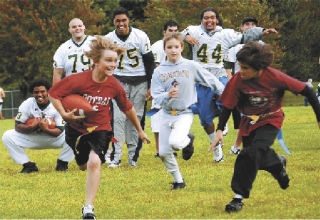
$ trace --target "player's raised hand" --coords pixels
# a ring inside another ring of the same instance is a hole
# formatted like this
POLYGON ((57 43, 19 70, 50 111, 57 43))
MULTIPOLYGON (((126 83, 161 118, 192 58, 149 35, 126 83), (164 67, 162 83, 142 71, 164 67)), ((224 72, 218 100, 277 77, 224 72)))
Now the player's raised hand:
POLYGON ((264 35, 273 34, 271 33, 278 34, 278 31, 277 30, 273 28, 268 28, 270 29, 266 29, 261 33, 264 35))
POLYGON ((193 46, 195 43, 198 47, 200 45, 199 41, 195 38, 189 35, 186 35, 185 40, 186 42, 193 46))
POLYGON ((217 130, 216 133, 215 139, 213 141, 211 145, 208 150, 208 151, 212 151, 220 140, 221 145, 224 145, 223 132, 222 130, 217 130))

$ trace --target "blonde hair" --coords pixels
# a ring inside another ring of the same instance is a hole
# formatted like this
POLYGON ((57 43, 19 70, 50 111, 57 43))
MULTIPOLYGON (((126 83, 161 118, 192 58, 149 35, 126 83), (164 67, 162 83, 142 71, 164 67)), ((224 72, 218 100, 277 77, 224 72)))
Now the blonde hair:
POLYGON ((174 32, 172 33, 165 34, 167 35, 165 36, 163 42, 164 40, 164 45, 163 45, 165 49, 165 47, 167 42, 172 39, 176 39, 176 40, 180 41, 182 47, 184 45, 183 38, 181 34, 182 33, 176 32, 174 32))
POLYGON ((104 50, 110 50, 116 52, 118 56, 119 56, 125 52, 125 48, 121 47, 120 47, 115 44, 110 40, 104 37, 96 35, 96 39, 92 40, 91 46, 90 47, 90 51, 84 53, 89 58, 90 58, 95 62, 99 61, 101 57, 103 49, 104 50))

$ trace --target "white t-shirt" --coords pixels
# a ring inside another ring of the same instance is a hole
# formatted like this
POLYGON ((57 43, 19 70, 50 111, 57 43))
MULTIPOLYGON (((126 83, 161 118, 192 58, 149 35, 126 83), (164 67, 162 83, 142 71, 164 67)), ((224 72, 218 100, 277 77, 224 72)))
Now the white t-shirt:
POLYGON ((144 64, 142 59, 142 55, 150 52, 151 50, 150 42, 149 38, 146 33, 136 28, 132 27, 129 35, 125 42, 118 38, 115 30, 104 36, 111 40, 119 46, 126 48, 126 53, 120 56, 117 69, 114 71, 114 75, 125 76, 145 76, 146 74, 144 64))
POLYGON ((93 61, 86 56, 85 57, 85 52, 90 50, 91 40, 96 38, 92 36, 86 36, 84 40, 79 44, 75 42, 74 42, 72 38, 67 41, 60 46, 55 53, 53 59, 54 60, 53 67, 56 68, 60 68, 64 69, 66 76, 77 73, 82 72, 83 72, 90 69, 93 62, 93 61))

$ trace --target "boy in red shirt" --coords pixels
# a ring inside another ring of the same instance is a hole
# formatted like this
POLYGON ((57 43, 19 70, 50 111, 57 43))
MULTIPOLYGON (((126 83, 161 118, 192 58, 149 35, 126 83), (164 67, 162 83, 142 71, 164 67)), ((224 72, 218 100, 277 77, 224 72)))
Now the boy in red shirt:
POLYGON ((243 205, 242 199, 248 197, 258 170, 265 170, 272 174, 279 184, 282 189, 286 189, 289 185, 289 178, 286 172, 286 158, 283 156, 278 156, 271 147, 276 137, 284 119, 284 115, 281 107, 285 89, 297 94, 301 94, 307 97, 313 108, 320 128, 320 106, 315 94, 312 89, 304 83, 285 74, 276 69, 269 67, 273 59, 273 53, 269 45, 256 42, 250 42, 243 47, 237 54, 237 59, 240 66, 240 71, 232 77, 219 99, 224 104, 224 109, 219 119, 216 138, 209 149, 211 151, 219 140, 223 145, 223 137, 222 132, 232 110, 236 107, 243 115, 240 122, 239 131, 241 136, 243 136, 243 149, 238 156, 235 163, 234 172, 231 184, 231 188, 236 194, 232 201, 226 205, 225 211, 229 212, 233 212, 241 210, 243 205))
POLYGON ((113 134, 110 122, 112 118, 111 107, 111 99, 114 99, 119 107, 135 127, 141 140, 151 143, 141 127, 134 108, 128 99, 124 90, 119 81, 111 75, 117 66, 117 58, 125 51, 110 41, 98 36, 96 40, 92 40, 91 50, 85 53, 87 57, 91 58, 94 62, 95 68, 91 70, 67 77, 58 82, 49 90, 50 100, 66 122, 66 141, 73 150, 75 155, 76 162, 81 170, 88 169, 88 173, 86 191, 86 203, 82 209, 82 215, 84 219, 95 219, 93 204, 99 185, 101 164, 105 162, 105 155, 108 149, 108 146, 113 134), (61 99, 70 94, 79 94, 88 100, 93 107, 94 111, 85 117, 75 115, 76 108, 70 112, 66 112, 61 103, 61 99))

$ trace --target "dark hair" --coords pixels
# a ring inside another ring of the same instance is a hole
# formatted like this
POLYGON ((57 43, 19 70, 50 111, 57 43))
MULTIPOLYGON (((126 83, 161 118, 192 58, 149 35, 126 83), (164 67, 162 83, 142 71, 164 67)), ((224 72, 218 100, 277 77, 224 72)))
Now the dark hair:
POLYGON ((179 29, 179 27, 178 23, 172 20, 170 20, 166 22, 163 27, 163 30, 166 31, 168 27, 177 26, 179 29))
POLYGON ((50 82, 47 79, 43 78, 38 78, 40 79, 37 79, 33 81, 32 82, 29 88, 30 93, 32 93, 35 87, 37 87, 44 86, 48 91, 51 87, 51 86, 50 82))
POLYGON ((236 56, 238 61, 242 63, 246 64, 250 66, 256 70, 266 69, 272 62, 273 60, 273 52, 270 45, 268 44, 264 44, 253 41, 251 41, 243 46, 243 48, 238 52, 236 56))
POLYGON ((247 17, 242 20, 242 25, 243 25, 247 22, 254 22, 256 26, 257 24, 258 26, 258 22, 257 19, 256 19, 253 17, 247 17))
POLYGON ((202 11, 200 17, 201 21, 203 19, 205 11, 206 12, 211 11, 215 13, 216 14, 216 18, 217 18, 219 22, 218 25, 221 26, 222 26, 223 21, 222 20, 220 17, 219 12, 215 9, 211 7, 208 7, 203 10, 202 11))
POLYGON ((129 19, 129 14, 128 10, 122 7, 120 7, 116 9, 113 14, 113 19, 114 19, 116 15, 125 14, 129 19))

